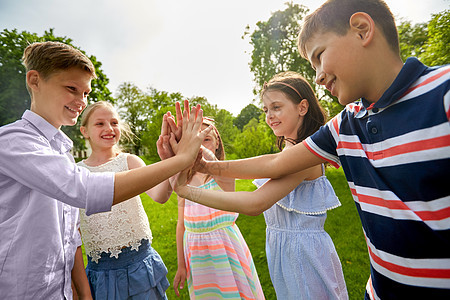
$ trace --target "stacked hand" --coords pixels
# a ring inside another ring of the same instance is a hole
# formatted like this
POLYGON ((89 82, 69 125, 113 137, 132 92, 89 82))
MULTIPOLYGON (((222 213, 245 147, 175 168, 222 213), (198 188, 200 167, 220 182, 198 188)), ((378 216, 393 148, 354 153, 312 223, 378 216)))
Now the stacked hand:
MULTIPOLYGON (((189 155, 192 164, 188 166, 187 170, 193 167, 194 161, 200 161, 202 158, 200 146, 204 139, 211 129, 210 127, 209 127, 202 131, 200 131, 203 119, 203 114, 200 105, 194 106, 190 111, 188 100, 184 100, 184 113, 181 112, 181 106, 179 102, 176 102, 175 106, 176 110, 176 120, 170 112, 164 113, 161 130, 161 134, 157 142, 157 150, 161 159, 166 159, 175 155, 189 155)), ((171 178, 170 182, 173 188, 186 184, 187 171, 185 171, 179 179, 184 179, 184 182, 181 181, 177 182, 177 175, 171 178)))

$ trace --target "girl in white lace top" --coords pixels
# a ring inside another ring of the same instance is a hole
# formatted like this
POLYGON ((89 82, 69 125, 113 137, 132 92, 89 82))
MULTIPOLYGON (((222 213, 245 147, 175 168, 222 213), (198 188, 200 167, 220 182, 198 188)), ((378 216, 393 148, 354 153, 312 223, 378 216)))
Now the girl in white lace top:
MULTIPOLYGON (((80 227, 82 238, 88 258, 86 272, 94 299, 167 299, 165 292, 169 285, 166 275, 167 269, 158 253, 151 247, 152 235, 146 213, 143 208, 139 195, 112 207, 112 211, 86 216, 84 209, 80 210, 80 227)), ((119 172, 141 167, 146 165, 138 156, 121 152, 118 144, 122 135, 130 135, 129 127, 121 121, 115 109, 110 103, 101 101, 86 108, 82 118, 80 130, 84 137, 89 143, 93 153, 85 160, 77 163, 93 172, 119 172)), ((168 179, 146 192, 152 199, 160 203, 165 203, 170 197, 172 190, 168 179)), ((166 159, 174 154, 162 146, 162 136, 156 145, 161 159, 166 159)))

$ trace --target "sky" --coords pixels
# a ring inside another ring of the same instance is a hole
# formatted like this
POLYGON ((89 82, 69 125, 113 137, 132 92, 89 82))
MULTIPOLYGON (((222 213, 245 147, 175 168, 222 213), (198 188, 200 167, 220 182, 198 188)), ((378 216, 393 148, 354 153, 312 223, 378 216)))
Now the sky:
MULTIPOLYGON (((72 38, 74 44, 90 55, 94 55, 102 64, 102 70, 110 80, 108 87, 115 96, 119 84, 130 81, 144 91, 150 86, 160 91, 179 92, 186 98, 197 96, 205 97, 209 102, 236 115, 255 98, 252 92, 254 85, 253 77, 249 67, 252 49, 248 39, 242 39, 246 26, 253 32, 258 21, 267 21, 273 12, 285 9, 287 0, 129 0, 37 0, 0 0, 0 29, 15 29, 43 35, 44 31, 53 28, 55 36, 72 38)), ((415 23, 428 22, 433 14, 450 8, 450 0, 386 0, 397 21, 403 19, 415 23)), ((302 4, 313 11, 325 1, 318 0, 297 0, 293 3, 302 4)))

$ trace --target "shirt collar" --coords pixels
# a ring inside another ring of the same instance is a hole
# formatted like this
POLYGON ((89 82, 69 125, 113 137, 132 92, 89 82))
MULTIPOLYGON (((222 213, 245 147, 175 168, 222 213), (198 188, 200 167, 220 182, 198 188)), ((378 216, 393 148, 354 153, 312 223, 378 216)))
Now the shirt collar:
POLYGON ((46 139, 51 142, 53 139, 61 152, 62 153, 68 152, 73 146, 73 141, 62 131, 57 129, 47 121, 39 115, 29 110, 26 110, 21 118, 26 120, 39 130, 46 139))
POLYGON ((376 108, 377 109, 381 109, 386 107, 392 104, 393 102, 402 97, 407 90, 421 75, 425 71, 427 67, 420 62, 417 58, 411 57, 406 60, 406 61, 396 78, 389 88, 385 91, 381 97, 376 103, 372 103, 361 97, 362 106, 360 111, 356 114, 355 118, 361 118, 365 116, 369 110, 376 108))

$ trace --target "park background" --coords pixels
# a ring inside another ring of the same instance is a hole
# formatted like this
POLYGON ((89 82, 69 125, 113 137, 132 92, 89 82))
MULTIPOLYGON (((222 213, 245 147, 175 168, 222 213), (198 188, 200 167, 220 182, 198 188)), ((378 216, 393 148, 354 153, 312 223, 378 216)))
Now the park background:
MULTIPOLYGON (((119 110, 122 118, 129 123, 135 135, 133 141, 124 145, 126 150, 141 156, 148 165, 159 160, 156 151, 156 141, 159 135, 162 116, 168 110, 174 112, 174 102, 189 99, 192 104, 200 103, 206 115, 215 119, 217 128, 221 133, 228 159, 236 159, 277 152, 274 135, 265 122, 258 96, 263 83, 279 72, 289 70, 301 73, 311 83, 322 105, 327 111, 330 118, 343 108, 330 93, 314 83, 314 72, 307 61, 299 56, 296 46, 296 38, 301 21, 310 10, 305 5, 289 2, 280 6, 279 10, 273 11, 268 18, 242 27, 239 38, 249 45, 245 54, 249 60, 247 66, 252 76, 251 95, 244 99, 234 91, 234 85, 218 80, 216 87, 226 95, 235 95, 244 107, 236 113, 231 101, 212 99, 202 96, 187 95, 177 91, 177 84, 174 76, 174 85, 166 90, 158 89, 150 82, 146 88, 128 78, 111 89, 108 73, 103 67, 102 60, 93 53, 86 53, 94 63, 98 78, 92 82, 93 90, 89 99, 90 103, 103 100, 113 103, 119 110)), ((369 261, 358 215, 342 170, 327 168, 326 172, 343 206, 329 212, 325 228, 332 238, 342 263, 350 299, 362 299, 369 272, 369 261)), ((27 44, 36 41, 52 40, 65 42, 85 51, 72 37, 57 35, 58 29, 50 26, 43 33, 33 32, 26 28, 4 26, 0 34, 0 126, 15 121, 31 104, 25 85, 25 71, 20 59, 27 44)), ((429 20, 416 24, 406 19, 397 20, 402 60, 414 55, 427 65, 434 66, 450 63, 450 10, 446 8, 431 15, 429 20)), ((157 204, 145 195, 141 195, 154 236, 153 246, 161 255, 169 269, 168 280, 172 281, 176 271, 175 229, 177 218, 177 203, 175 195, 164 205, 157 204)), ((253 217, 241 215, 237 222, 251 250, 267 299, 276 299, 269 277, 265 255, 265 225, 263 216, 253 217)), ((79 160, 86 156, 87 149, 77 126, 62 128, 74 142, 74 155, 79 160)), ((196 95, 202 94, 203 81, 215 74, 201 69, 201 75, 195 72, 191 74, 198 83, 196 95)), ((237 190, 255 190, 250 180, 237 180, 237 190)), ((221 67, 221 57, 217 55, 217 63, 209 63, 212 69, 221 67)), ((171 286, 168 291, 168 299, 176 299, 171 286)), ((117 58, 118 65, 128 61, 127 57, 117 58)), ((179 69, 167 70, 173 74, 186 71, 179 69)), ((180 298, 188 299, 187 287, 180 298)), ((190 59, 177 52, 176 58, 190 59)), ((184 44, 179 46, 181 51, 190 45, 184 44)), ((7 1, 1 0, 0 11, 7 1)))

